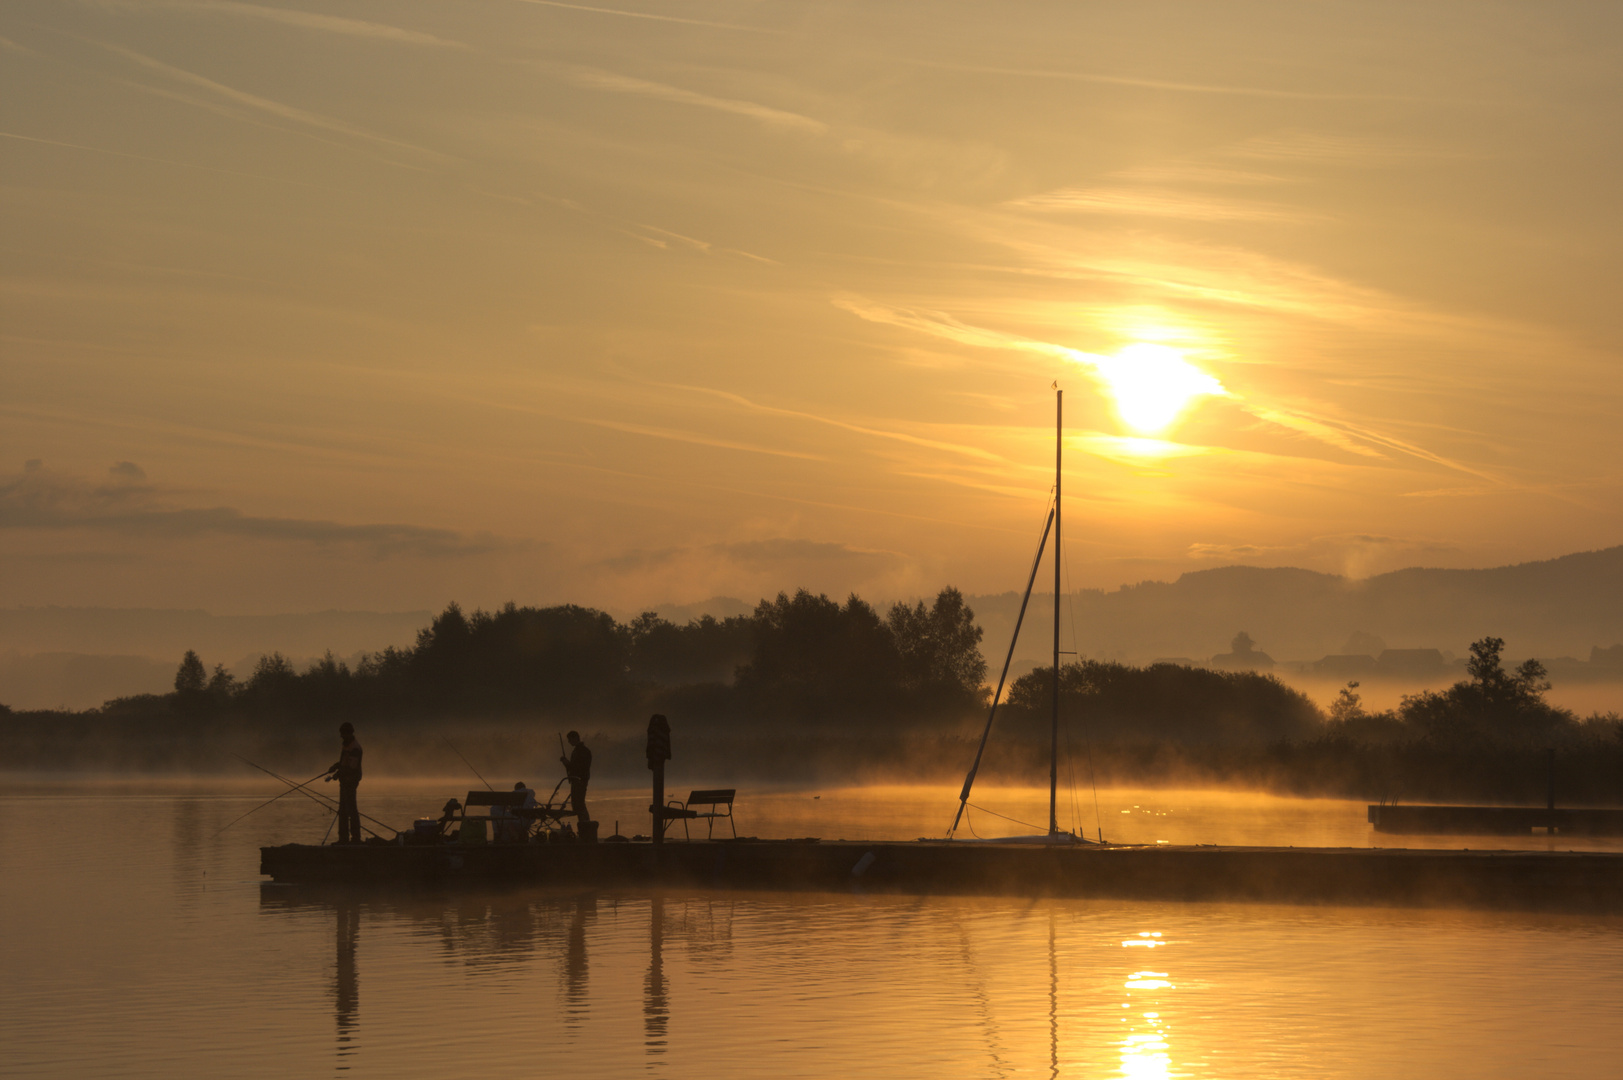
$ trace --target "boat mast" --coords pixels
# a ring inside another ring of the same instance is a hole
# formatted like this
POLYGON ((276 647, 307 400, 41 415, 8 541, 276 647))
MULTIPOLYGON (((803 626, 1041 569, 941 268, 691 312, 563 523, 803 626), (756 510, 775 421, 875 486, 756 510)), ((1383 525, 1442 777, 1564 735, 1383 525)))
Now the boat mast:
POLYGON ((1056 389, 1056 467, 1054 491, 1054 546, 1053 551, 1054 573, 1053 691, 1050 772, 1050 812, 1049 835, 1055 835, 1059 832, 1057 820, 1057 778, 1058 732, 1060 705, 1060 605, 1062 552, 1061 539, 1061 481, 1063 414, 1063 391, 1056 389))

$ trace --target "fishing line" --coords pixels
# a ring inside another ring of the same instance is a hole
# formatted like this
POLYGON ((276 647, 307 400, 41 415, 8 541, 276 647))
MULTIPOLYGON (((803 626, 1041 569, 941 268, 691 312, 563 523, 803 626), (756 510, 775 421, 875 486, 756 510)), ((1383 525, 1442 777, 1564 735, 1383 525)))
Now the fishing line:
MULTIPOLYGON (((292 787, 298 787, 301 793, 330 811, 336 812, 337 807, 336 802, 324 795, 320 795, 304 789, 276 772, 252 762, 240 755, 232 754, 237 758, 252 767, 271 776, 292 787)), ((357 812, 358 816, 398 835, 401 831, 369 815, 357 812)), ((365 830, 382 839, 381 834, 371 829, 365 830)))
POLYGON ((291 787, 273 798, 259 805, 230 822, 215 833, 210 839, 217 837, 232 826, 261 809, 279 800, 287 795, 300 790, 326 775, 325 770, 296 787, 291 787))

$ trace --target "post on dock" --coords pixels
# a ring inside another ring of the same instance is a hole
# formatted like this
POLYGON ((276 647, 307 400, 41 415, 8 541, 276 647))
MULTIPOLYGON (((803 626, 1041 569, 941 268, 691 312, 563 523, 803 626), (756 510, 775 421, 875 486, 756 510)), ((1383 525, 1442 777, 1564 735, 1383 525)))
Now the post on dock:
POLYGON ((665 821, 664 769, 666 761, 671 758, 671 737, 668 719, 662 714, 653 714, 650 719, 647 730, 646 753, 648 767, 652 772, 652 801, 650 808, 652 827, 651 837, 654 844, 662 844, 665 821))
POLYGON ((1555 790, 1556 786, 1555 779, 1555 760, 1556 750, 1553 746, 1545 749, 1547 754, 1547 809, 1553 811, 1556 807, 1555 790))

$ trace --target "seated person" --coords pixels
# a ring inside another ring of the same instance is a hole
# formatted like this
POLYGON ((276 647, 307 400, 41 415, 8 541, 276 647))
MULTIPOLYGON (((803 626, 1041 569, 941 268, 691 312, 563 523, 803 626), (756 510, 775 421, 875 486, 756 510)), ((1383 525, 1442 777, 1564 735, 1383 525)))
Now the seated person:
POLYGON ((440 835, 447 835, 451 826, 457 819, 458 812, 462 810, 462 805, 454 796, 442 807, 442 815, 438 822, 440 835))
MULTIPOLYGON (((527 838, 529 821, 512 814, 506 807, 494 806, 491 813, 496 822, 493 828, 498 840, 513 842, 521 842, 527 838)), ((534 808, 537 804, 533 790, 520 781, 514 785, 514 792, 524 792, 524 799, 520 805, 524 808, 534 808)))

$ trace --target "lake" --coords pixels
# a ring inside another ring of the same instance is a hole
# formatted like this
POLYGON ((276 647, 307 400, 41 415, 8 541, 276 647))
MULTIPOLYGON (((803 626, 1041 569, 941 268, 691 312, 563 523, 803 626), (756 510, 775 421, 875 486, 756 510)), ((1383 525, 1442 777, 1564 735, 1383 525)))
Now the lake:
MULTIPOLYGON (((258 845, 320 839, 329 815, 292 795, 219 830, 278 791, 275 782, 12 780, 0 788, 0 1072, 9 1077, 311 1077, 774 1077, 1579 1077, 1619 1076, 1623 1050, 1623 917, 1249 905, 628 890, 574 892, 533 888, 434 895, 330 892, 261 884, 258 845)), ((1368 829, 1362 804, 1210 792, 1103 791, 1067 797, 1061 821, 1118 842, 1507 847, 1506 838, 1379 837, 1368 829)), ((943 834, 957 804, 950 788, 739 792, 740 832, 890 840, 943 834)), ((361 810, 399 827, 471 786, 461 779, 364 784, 361 810)), ((1047 818, 1046 789, 978 790, 969 825, 981 835, 1005 835, 1047 818)), ((646 793, 621 791, 592 800, 604 831, 646 831, 646 793)), ((1527 836, 1515 846, 1577 848, 1567 837, 1527 836)))

